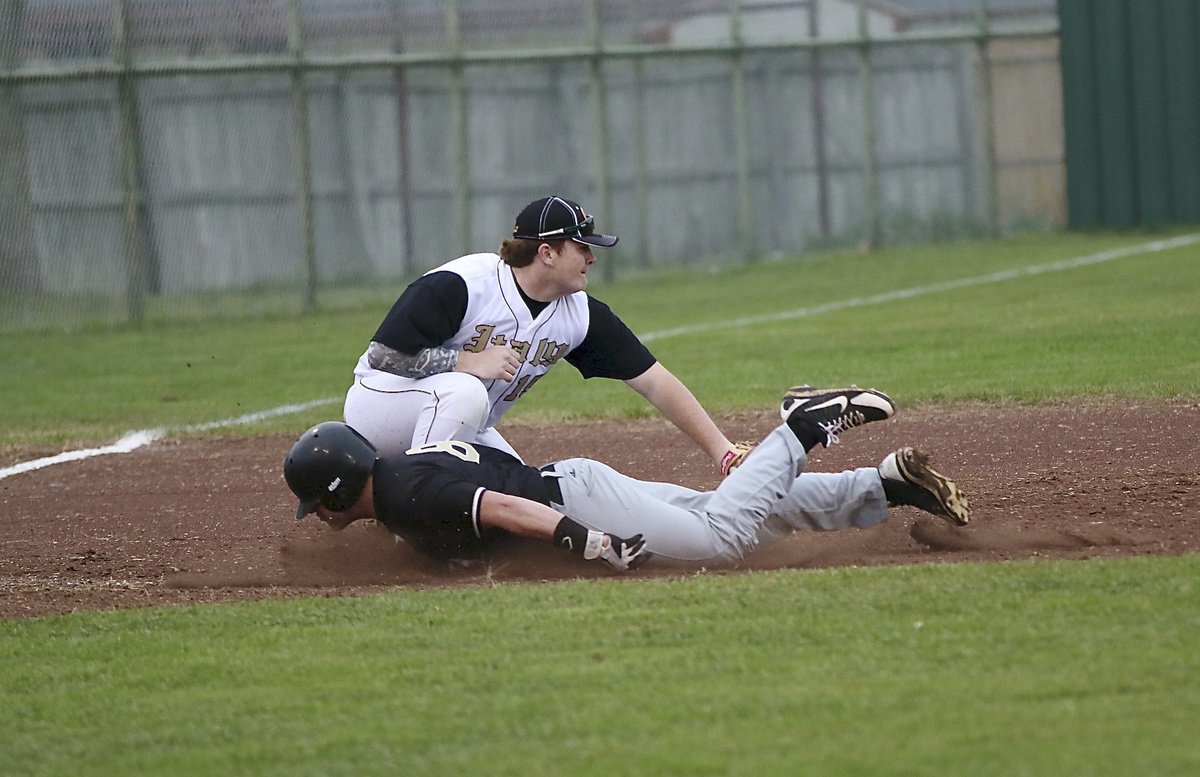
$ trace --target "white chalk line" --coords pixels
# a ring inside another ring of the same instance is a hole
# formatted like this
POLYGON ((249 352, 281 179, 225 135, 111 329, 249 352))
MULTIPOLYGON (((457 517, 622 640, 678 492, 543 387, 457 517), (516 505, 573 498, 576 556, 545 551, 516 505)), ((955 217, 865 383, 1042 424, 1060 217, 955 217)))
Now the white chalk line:
MULTIPOLYGON (((1073 258, 947 281, 774 313, 678 327, 640 335, 643 343, 667 338, 797 319, 843 310, 880 304, 953 290, 1094 265, 1122 258, 1163 251, 1200 243, 1200 232, 1179 237, 1119 248, 1073 258)), ((149 444, 165 436, 170 429, 156 428, 129 432, 112 445, 65 452, 52 456, 20 463, 0 470, 0 479, 54 465, 108 454, 127 453, 149 444)), ((181 427, 176 430, 181 432, 204 431, 220 428, 245 425, 269 418, 291 414, 342 401, 334 397, 278 407, 232 418, 181 427)))
MULTIPOLYGON (((69 451, 47 457, 20 463, 0 470, 0 479, 54 465, 109 454, 128 453, 164 437, 170 430, 164 427, 130 432, 111 445, 94 448, 69 451)), ((269 418, 301 412, 316 407, 337 402, 338 398, 328 398, 297 404, 291 404, 227 419, 178 427, 174 431, 185 432, 205 431, 220 428, 245 425, 269 418)))
POLYGON ((1106 251, 1074 258, 920 286, 781 312, 678 327, 650 333, 640 337, 643 342, 673 337, 796 319, 837 311, 874 305, 947 291, 1088 266, 1131 256, 1157 252, 1200 243, 1200 232, 1189 235, 1106 251))

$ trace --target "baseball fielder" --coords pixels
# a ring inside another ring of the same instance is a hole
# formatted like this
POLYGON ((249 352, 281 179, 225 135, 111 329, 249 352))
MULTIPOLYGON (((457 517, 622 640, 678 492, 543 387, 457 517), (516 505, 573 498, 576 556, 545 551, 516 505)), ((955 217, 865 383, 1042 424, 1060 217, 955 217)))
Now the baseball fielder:
POLYGON ((644 397, 719 464, 723 475, 739 462, 748 448, 730 443, 687 388, 657 360, 608 306, 585 293, 590 268, 596 260, 592 248, 615 246, 618 237, 594 232, 594 219, 573 201, 549 196, 527 205, 517 217, 511 239, 504 241, 498 253, 470 254, 433 269, 411 284, 396 301, 358 361, 344 405, 344 421, 370 440, 382 455, 395 456, 426 443, 449 440, 478 443, 518 455, 494 426, 556 363, 566 360, 584 376, 622 380, 644 397))
POLYGON ((576 457, 533 469, 502 450, 463 441, 437 441, 394 455, 379 456, 368 442, 347 425, 329 421, 306 431, 283 462, 286 481, 300 500, 297 520, 315 511, 323 522, 338 530, 361 518, 374 518, 424 554, 447 560, 475 559, 499 547, 511 536, 543 539, 590 559, 598 558, 622 571, 651 558, 671 564, 737 560, 785 530, 869 527, 886 519, 888 505, 914 505, 959 526, 970 521, 969 505, 955 483, 931 467, 925 454, 907 447, 888 455, 880 465, 833 473, 804 473, 807 453, 817 444, 828 444, 844 429, 892 417, 895 407, 885 393, 857 388, 816 390, 804 385, 788 391, 780 408, 784 423, 767 435, 748 458, 713 491, 700 492, 678 485, 634 480, 597 461, 576 457))

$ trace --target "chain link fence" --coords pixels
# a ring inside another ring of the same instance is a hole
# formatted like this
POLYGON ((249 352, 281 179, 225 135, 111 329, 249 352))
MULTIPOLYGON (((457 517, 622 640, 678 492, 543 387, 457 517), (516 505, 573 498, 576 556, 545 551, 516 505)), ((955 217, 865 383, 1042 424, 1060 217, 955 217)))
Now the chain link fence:
POLYGON ((1061 227, 1066 216, 1056 5, 1050 0, 400 0, 0 0, 0 328, 8 330, 185 317, 291 312, 354 302, 358 294, 391 287, 462 253, 495 250, 524 203, 553 192, 579 201, 622 243, 601 257, 604 276, 653 268, 745 262, 837 246, 868 246, 1061 227))

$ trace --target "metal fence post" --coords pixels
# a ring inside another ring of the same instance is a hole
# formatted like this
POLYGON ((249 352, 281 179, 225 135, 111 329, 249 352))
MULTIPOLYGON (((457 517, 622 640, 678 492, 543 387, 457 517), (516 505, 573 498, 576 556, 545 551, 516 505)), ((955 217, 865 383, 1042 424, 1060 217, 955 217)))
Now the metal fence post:
POLYGON ((447 7, 447 29, 452 60, 451 71, 452 130, 456 151, 455 155, 456 209, 458 214, 461 253, 465 254, 474 250, 471 218, 469 116, 464 64, 462 54, 460 0, 451 0, 447 7))
POLYGON ((866 0, 858 0, 858 19, 860 71, 860 81, 862 93, 864 117, 864 172, 866 195, 866 228, 865 245, 870 250, 877 248, 881 241, 880 190, 878 176, 878 157, 876 145, 875 110, 869 29, 869 20, 866 0))
POLYGON ((987 233, 990 237, 999 234, 997 158, 996 154, 995 117, 992 70, 989 49, 989 23, 986 0, 978 0, 978 33, 976 45, 980 70, 978 79, 979 87, 978 108, 982 123, 984 144, 983 175, 982 190, 987 233))
MULTIPOLYGON (((634 190, 636 245, 640 255, 637 263, 640 268, 650 267, 648 213, 648 158, 646 146, 646 125, 645 64, 643 56, 633 58, 633 120, 635 136, 634 163, 634 190)), ((640 28, 641 17, 639 0, 632 0, 633 22, 635 28, 640 28)))
MULTIPOLYGON (((5 237, 0 242, 0 284, 11 283, 22 292, 41 293, 43 285, 34 230, 34 209, 30 184, 28 153, 20 85, 0 80, 0 229, 5 237)), ((0 24, 9 30, 8 35, 0 35, 0 67, 11 72, 22 66, 20 44, 24 37, 26 10, 24 0, 0 1, 0 24)))
POLYGON ((119 69, 117 78, 119 127, 122 178, 124 265, 126 273, 126 292, 127 314, 130 321, 138 323, 144 320, 147 273, 143 259, 140 209, 141 191, 140 152, 138 143, 136 87, 135 78, 131 71, 132 57, 129 44, 128 11, 126 0, 118 0, 114 7, 114 51, 119 69))
MULTIPOLYGON (((413 198, 411 174, 411 154, 409 140, 410 117, 409 110, 409 85, 407 69, 401 65, 392 68, 392 77, 395 93, 397 116, 397 128, 396 132, 398 201, 401 220, 401 253, 400 266, 403 274, 408 275, 413 269, 415 257, 413 217, 413 198)), ((394 0, 391 7, 393 22, 393 53, 400 54, 404 51, 404 42, 402 34, 400 0, 394 0)))
MULTIPOLYGON (((603 64, 602 25, 599 0, 592 0, 590 7, 594 53, 589 64, 593 99, 597 146, 597 174, 596 184, 598 209, 609 224, 613 222, 610 170, 611 163, 607 125, 608 105, 608 96, 603 64)), ((616 278, 617 262, 610 259, 601 263, 603 279, 611 283, 616 278)))
POLYGON ((733 47, 732 91, 735 144, 735 161, 737 169, 738 206, 739 226, 742 260, 751 261, 758 256, 757 230, 755 220, 750 162, 748 117, 749 113, 744 60, 744 43, 741 24, 741 0, 730 0, 730 18, 733 47))
MULTIPOLYGON (((818 212, 818 221, 821 238, 828 238, 831 234, 830 198, 829 191, 830 186, 826 131, 826 116, 823 86, 823 53, 819 47, 814 47, 809 51, 811 67, 811 98, 813 125, 814 162, 816 170, 816 177, 818 212)), ((815 42, 820 38, 819 0, 808 0, 809 38, 815 42)))
POLYGON ((315 242, 314 215, 311 162, 311 144, 305 74, 303 31, 301 21, 300 0, 288 0, 288 45, 293 64, 290 73, 294 150, 297 178, 300 227, 304 261, 305 285, 303 306, 306 311, 314 309, 317 302, 318 269, 315 242))

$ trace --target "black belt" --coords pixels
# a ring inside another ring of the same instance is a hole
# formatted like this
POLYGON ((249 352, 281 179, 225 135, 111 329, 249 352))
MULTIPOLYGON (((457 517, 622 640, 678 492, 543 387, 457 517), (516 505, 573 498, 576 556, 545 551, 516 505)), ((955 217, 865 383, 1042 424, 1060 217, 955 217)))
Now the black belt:
POLYGON ((560 505, 564 504, 558 475, 554 473, 554 465, 550 464, 542 467, 539 471, 543 473, 542 479, 545 489, 545 493, 548 500, 560 505))

